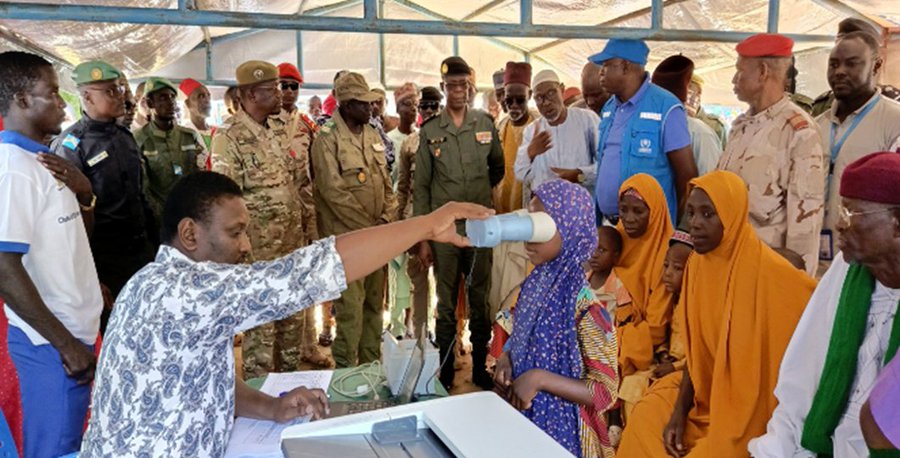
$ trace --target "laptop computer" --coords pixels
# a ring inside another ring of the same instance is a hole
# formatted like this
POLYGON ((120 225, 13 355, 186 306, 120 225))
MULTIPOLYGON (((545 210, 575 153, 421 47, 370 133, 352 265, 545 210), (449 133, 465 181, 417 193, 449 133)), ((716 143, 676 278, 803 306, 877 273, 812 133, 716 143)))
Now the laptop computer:
POLYGON ((329 404, 330 410, 328 418, 332 418, 347 415, 381 409, 411 403, 415 390, 425 364, 425 333, 422 331, 413 350, 401 383, 401 388, 398 395, 387 399, 358 401, 337 401, 329 404))

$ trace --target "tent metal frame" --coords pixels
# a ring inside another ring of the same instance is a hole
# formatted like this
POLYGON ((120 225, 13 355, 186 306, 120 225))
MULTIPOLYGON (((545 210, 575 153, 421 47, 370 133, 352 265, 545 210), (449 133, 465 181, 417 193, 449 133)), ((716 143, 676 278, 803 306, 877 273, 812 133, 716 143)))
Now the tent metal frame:
MULTIPOLYGON (((627 38, 654 41, 684 41, 737 42, 749 36, 752 32, 705 30, 665 29, 663 23, 664 7, 686 0, 651 0, 651 6, 621 16, 597 25, 567 25, 535 24, 533 19, 533 0, 493 0, 458 20, 442 15, 411 0, 347 0, 294 14, 255 13, 198 9, 194 0, 178 0, 176 9, 10 2, 0 3, 0 19, 43 21, 64 21, 196 26, 204 27, 204 42, 197 46, 206 48, 206 84, 227 85, 234 81, 215 79, 213 73, 213 54, 217 44, 267 30, 296 30, 297 65, 303 73, 303 31, 317 31, 375 33, 379 35, 378 59, 380 82, 385 87, 384 34, 449 35, 453 37, 453 53, 459 54, 459 36, 476 36, 486 38, 496 45, 522 53, 524 60, 542 59, 535 53, 574 39, 590 39, 627 38), (520 17, 519 23, 506 23, 469 21, 501 5, 513 1, 519 1, 520 17), (390 1, 423 15, 430 20, 385 19, 383 13, 385 1, 390 1), (527 49, 502 40, 497 37, 525 38, 557 38, 551 42, 532 49, 527 49), (617 27, 618 23, 649 13, 651 17, 651 28, 635 28, 617 27), (331 13, 363 4, 363 17, 330 17, 331 13), (207 27, 231 27, 247 29, 220 37, 210 38, 207 27)), ((778 32, 780 0, 768 0, 767 32, 778 32)), ((837 0, 812 0, 831 9, 877 22, 837 0)), ((814 43, 832 42, 833 35, 785 34, 797 42, 814 43)), ((332 84, 306 83, 304 89, 330 89, 332 84)), ((877 26, 886 29, 882 23, 877 26)))

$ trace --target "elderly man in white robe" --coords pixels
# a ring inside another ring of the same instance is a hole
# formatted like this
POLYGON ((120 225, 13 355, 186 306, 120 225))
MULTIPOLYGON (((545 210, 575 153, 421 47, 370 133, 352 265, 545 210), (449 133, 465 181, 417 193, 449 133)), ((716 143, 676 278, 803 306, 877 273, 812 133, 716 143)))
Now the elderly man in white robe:
POLYGON ((900 318, 896 315, 900 296, 900 153, 874 153, 859 159, 845 168, 840 185, 841 204, 836 225, 842 251, 838 254, 813 295, 785 353, 775 391, 779 404, 768 424, 767 434, 751 441, 748 448, 753 457, 811 457, 829 455, 839 458, 859 458, 871 455, 860 427, 860 410, 868 398, 879 373, 893 357, 900 342, 900 318))

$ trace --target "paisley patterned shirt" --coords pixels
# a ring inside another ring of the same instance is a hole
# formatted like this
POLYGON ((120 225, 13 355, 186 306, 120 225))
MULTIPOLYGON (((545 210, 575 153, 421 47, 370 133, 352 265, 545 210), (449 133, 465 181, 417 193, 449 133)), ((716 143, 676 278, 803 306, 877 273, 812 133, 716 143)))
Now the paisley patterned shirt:
POLYGON ((80 457, 218 457, 223 456, 233 423, 235 374, 232 341, 234 334, 264 323, 284 318, 312 305, 337 298, 346 287, 345 271, 332 236, 274 261, 232 265, 192 261, 175 248, 163 244, 155 261, 142 269, 128 282, 118 297, 104 342, 94 385, 92 413, 80 457))

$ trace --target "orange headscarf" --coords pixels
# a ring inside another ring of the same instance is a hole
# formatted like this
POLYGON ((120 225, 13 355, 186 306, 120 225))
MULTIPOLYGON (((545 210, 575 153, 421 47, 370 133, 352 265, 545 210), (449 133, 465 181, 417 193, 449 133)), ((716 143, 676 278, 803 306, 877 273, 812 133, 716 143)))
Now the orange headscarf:
POLYGON ((749 439, 765 433, 767 422, 778 402, 773 393, 784 351, 815 287, 815 281, 760 241, 748 221, 748 189, 740 177, 728 171, 716 171, 690 181, 694 189, 701 189, 709 195, 724 228, 723 237, 718 247, 705 254, 694 253, 689 259, 685 270, 679 310, 683 317, 687 367, 693 382, 695 397, 690 419, 710 425, 706 438, 698 442, 693 451, 697 456, 745 456, 749 439))
POLYGON ((651 211, 646 232, 640 238, 632 239, 626 234, 621 221, 616 227, 622 236, 622 252, 615 269, 616 274, 632 297, 631 306, 618 308, 616 313, 618 323, 625 323, 630 316, 631 322, 623 326, 619 326, 620 364, 623 376, 648 368, 653 360, 654 348, 665 342, 672 312, 671 303, 671 294, 666 292, 662 279, 664 261, 673 229, 664 192, 656 180, 648 174, 637 174, 624 181, 619 190, 620 195, 632 188, 639 194, 651 211))

